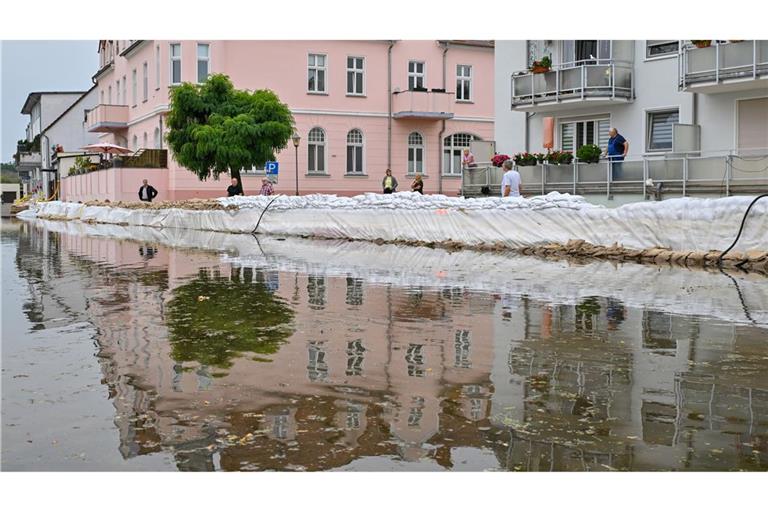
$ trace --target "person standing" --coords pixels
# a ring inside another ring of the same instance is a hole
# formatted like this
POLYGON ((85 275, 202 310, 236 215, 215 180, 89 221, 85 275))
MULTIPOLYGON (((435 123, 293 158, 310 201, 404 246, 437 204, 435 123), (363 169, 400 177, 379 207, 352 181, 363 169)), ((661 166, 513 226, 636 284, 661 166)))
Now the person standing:
POLYGON ((273 187, 269 179, 265 177, 266 178, 262 178, 262 186, 260 191, 260 195, 265 196, 269 196, 273 195, 274 191, 273 187))
POLYGON ((386 169, 386 174, 382 181, 383 193, 386 194, 391 194, 396 192, 397 187, 398 183, 396 179, 392 174, 391 169, 386 169))
POLYGON ((506 160, 502 165, 503 170, 505 171, 501 182, 501 193, 502 197, 522 197, 522 184, 521 177, 518 171, 513 170, 513 164, 512 160, 506 160))
POLYGON ((240 196, 244 195, 242 187, 238 179, 236 178, 232 178, 230 187, 228 185, 227 192, 229 197, 234 197, 232 196, 240 195, 240 196))
POLYGON ((622 167, 621 163, 627 155, 629 148, 629 143, 623 136, 618 133, 617 129, 612 127, 609 131, 609 139, 606 151, 607 154, 612 166, 612 181, 621 177, 622 167))
POLYGON ((462 165, 465 169, 474 168, 476 167, 475 158, 468 148, 463 149, 462 165))
POLYGON ((411 191, 413 192, 417 192, 423 195, 423 186, 424 186, 421 174, 417 173, 413 182, 411 186, 411 191))
POLYGON ((144 179, 138 193, 140 200, 144 202, 151 202, 159 194, 155 188, 148 184, 148 180, 144 179))

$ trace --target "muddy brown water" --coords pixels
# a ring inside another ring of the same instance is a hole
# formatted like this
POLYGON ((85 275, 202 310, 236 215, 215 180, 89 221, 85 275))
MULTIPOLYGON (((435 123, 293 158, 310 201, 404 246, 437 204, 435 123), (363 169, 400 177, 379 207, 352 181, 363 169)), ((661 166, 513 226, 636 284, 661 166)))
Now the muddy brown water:
POLYGON ((674 315, 649 307, 630 307, 613 297, 590 296, 573 305, 519 295, 454 287, 402 286, 357 277, 286 271, 277 268, 237 266, 213 250, 176 249, 152 243, 62 234, 33 223, 2 222, 2 470, 253 470, 565 471, 732 470, 763 471, 768 469, 768 330, 765 325, 730 322, 707 316, 674 315))

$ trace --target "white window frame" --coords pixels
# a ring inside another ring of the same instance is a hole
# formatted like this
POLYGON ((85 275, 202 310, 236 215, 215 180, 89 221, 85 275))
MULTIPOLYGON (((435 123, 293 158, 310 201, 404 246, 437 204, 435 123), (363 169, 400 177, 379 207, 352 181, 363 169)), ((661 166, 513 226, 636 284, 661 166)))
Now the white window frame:
POLYGON ((408 60, 407 77, 407 87, 410 92, 416 89, 416 84, 420 78, 422 83, 421 87, 423 89, 427 89, 426 68, 426 62, 418 60, 408 60), (422 68, 421 72, 416 71, 416 66, 414 66, 414 71, 411 71, 411 64, 421 64, 422 68), (414 85, 412 87, 411 82, 413 78, 414 85))
POLYGON ((149 85, 148 68, 148 61, 144 61, 142 67, 143 75, 142 80, 143 98, 142 102, 147 102, 148 100, 149 85))
POLYGON ((347 56, 347 73, 346 77, 347 81, 345 85, 347 96, 366 96, 365 64, 365 57, 351 56, 347 56), (361 68, 349 68, 349 59, 359 60, 361 64, 361 68), (356 78, 359 73, 362 77, 362 91, 353 91, 356 87, 357 82, 356 78), (353 74, 353 90, 351 93, 348 88, 349 74, 353 74))
POLYGON ((155 53, 156 55, 156 64, 155 68, 156 78, 156 90, 159 90, 161 85, 160 75, 161 73, 161 56, 160 45, 156 45, 155 53))
POLYGON ((138 75, 137 68, 132 68, 132 107, 136 107, 138 99, 138 85, 137 81, 138 79, 138 75))
POLYGON ((419 173, 423 176, 427 176, 426 171, 426 140, 422 133, 418 131, 411 131, 407 137, 407 151, 406 176, 415 176, 416 173, 419 173), (415 155, 415 149, 421 149, 422 151, 421 171, 415 169, 416 165, 414 160, 414 172, 409 171, 411 161, 410 157, 412 148, 415 155), (421 144, 412 144, 410 140, 412 134, 417 134, 421 139, 421 144))
POLYGON ((473 88, 472 65, 464 64, 456 64, 456 102, 463 103, 473 103, 473 88), (469 98, 460 98, 459 90, 463 91, 463 87, 464 82, 467 82, 469 87, 469 98), (460 74, 460 68, 464 68, 468 69, 469 73, 468 75, 464 75, 460 74))
POLYGON ((599 133, 599 123, 606 122, 610 131, 611 123, 610 114, 601 115, 599 114, 594 116, 574 118, 562 118, 557 120, 557 128, 556 139, 558 148, 563 151, 570 151, 575 155, 577 148, 579 144, 576 140, 577 132, 575 125, 579 123, 595 122, 598 123, 595 133, 597 134, 596 144, 603 149, 605 149, 607 142, 604 144, 601 143, 599 133), (562 135, 563 125, 567 125, 572 123, 574 126, 574 147, 567 149, 563 147, 563 139, 562 135))
POLYGON ((453 163, 452 153, 454 149, 461 148, 463 157, 463 148, 471 148, 471 142, 475 140, 482 140, 481 138, 474 134, 467 132, 456 132, 456 133, 445 136, 441 142, 441 150, 443 153, 443 167, 440 171, 444 177, 462 177, 462 167, 460 163, 458 169, 452 169, 453 163), (454 145, 454 137, 457 135, 470 135, 470 144, 464 146, 454 145), (445 171, 445 153, 447 149, 449 152, 449 171, 445 171), (449 137, 451 141, 451 146, 446 146, 445 141, 449 137))
POLYGON ((210 76, 211 72, 211 47, 210 43, 196 43, 196 67, 195 71, 196 75, 196 83, 200 84, 204 83, 200 81, 199 70, 200 62, 202 61, 206 62, 206 80, 210 76), (201 58, 199 54, 199 50, 201 46, 207 46, 207 57, 201 58))
POLYGON ((182 47, 181 43, 169 43, 169 84, 173 86, 176 85, 180 85, 183 81, 182 51, 182 47), (179 61, 179 82, 174 82, 173 70, 173 66, 175 61, 179 61), (178 56, 173 56, 173 47, 178 45, 179 52, 178 56))
POLYGON ((324 53, 307 53, 307 81, 306 85, 308 94, 328 94, 328 55, 324 53), (315 77, 315 89, 310 89, 309 83, 310 73, 313 69, 316 72, 315 77), (319 90, 319 82, 318 78, 321 71, 323 74, 323 89, 319 90), (317 65, 317 57, 323 57, 324 64, 321 66, 317 65), (315 57, 315 64, 309 65, 309 57, 315 57))
POLYGON ((121 105, 128 105, 127 90, 127 76, 123 74, 122 81, 122 100, 121 105))
POLYGON ((672 145, 668 148, 654 149, 650 148, 653 125, 652 127, 652 115, 677 112, 678 116, 677 123, 680 123, 680 106, 670 106, 668 107, 664 107, 649 109, 645 109, 645 128, 644 132, 645 136, 644 147, 646 153, 651 154, 655 154, 668 153, 673 151, 674 141, 672 141, 672 145))
POLYGON ((137 135, 134 134, 132 140, 132 148, 131 148, 134 152, 137 151, 138 147, 138 139, 137 135))
POLYGON ((664 59, 678 56, 680 41, 678 40, 645 40, 645 61, 652 60, 664 59), (650 55, 649 51, 651 47, 660 46, 666 45, 674 42, 677 46, 674 51, 669 52, 656 55, 650 55))
POLYGON ((329 174, 327 165, 328 161, 328 138, 326 130, 318 126, 314 126, 309 131, 307 135, 308 158, 307 161, 307 175, 323 176, 329 174), (309 153, 312 149, 311 146, 317 146, 322 144, 323 148, 323 157, 322 161, 323 165, 323 170, 320 172, 316 170, 318 161, 317 154, 317 150, 315 147, 315 169, 309 169, 309 153), (310 134, 317 129, 323 134, 323 141, 319 142, 310 140, 310 134))
POLYGON ((154 143, 155 149, 162 149, 161 135, 159 127, 155 127, 154 132, 154 143))
POLYGON ((358 128, 352 128, 346 133, 345 156, 345 176, 366 176, 365 161, 365 139, 363 131, 358 128), (360 155, 362 160, 359 162, 360 172, 355 172, 357 161, 357 151, 353 152, 354 156, 353 172, 348 172, 349 162, 348 163, 349 155, 349 147, 361 148, 360 155), (350 142, 349 140, 350 134, 356 130, 360 135, 360 142, 350 142))

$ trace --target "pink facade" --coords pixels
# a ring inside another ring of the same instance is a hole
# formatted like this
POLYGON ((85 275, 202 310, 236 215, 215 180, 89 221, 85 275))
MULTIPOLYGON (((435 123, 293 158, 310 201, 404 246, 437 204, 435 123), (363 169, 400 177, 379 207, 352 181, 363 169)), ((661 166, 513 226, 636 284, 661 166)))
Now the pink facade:
MULTIPOLYGON (((292 110, 301 141, 298 151, 299 193, 331 193, 350 195, 368 191, 381 191, 381 181, 388 166, 400 183, 399 190, 408 190, 415 170, 423 170, 426 193, 442 192, 453 196, 459 192, 461 171, 456 158, 473 137, 486 140, 493 138, 493 95, 494 65, 493 44, 476 41, 101 41, 102 68, 96 75, 100 104, 127 105, 127 121, 123 109, 101 108, 90 124, 92 130, 102 132, 102 140, 138 149, 162 147, 169 92, 174 71, 181 81, 193 82, 207 73, 226 73, 238 89, 273 89, 292 110)), ((169 157, 169 169, 151 180, 163 199, 221 196, 228 183, 224 180, 201 182, 169 157)), ((276 192, 291 194, 295 192, 295 150, 291 143, 277 157, 280 169, 276 192)), ((245 181, 246 194, 256 190, 245 181)), ((132 187, 125 195, 136 195, 132 187)))

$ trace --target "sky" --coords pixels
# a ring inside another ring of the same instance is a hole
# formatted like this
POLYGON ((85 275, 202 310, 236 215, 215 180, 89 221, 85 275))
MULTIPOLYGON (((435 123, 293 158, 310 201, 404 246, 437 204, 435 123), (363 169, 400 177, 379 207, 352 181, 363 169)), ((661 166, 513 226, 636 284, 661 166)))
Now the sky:
POLYGON ((20 111, 29 93, 35 91, 46 91, 87 90, 93 85, 91 78, 98 69, 97 40, 91 41, 0 41, 0 67, 1 109, 2 120, 0 162, 10 162, 16 149, 16 142, 25 137, 25 130, 30 116, 21 115, 20 111))

